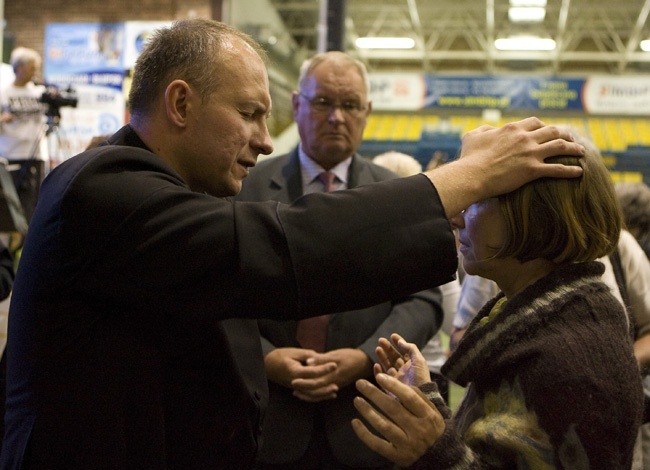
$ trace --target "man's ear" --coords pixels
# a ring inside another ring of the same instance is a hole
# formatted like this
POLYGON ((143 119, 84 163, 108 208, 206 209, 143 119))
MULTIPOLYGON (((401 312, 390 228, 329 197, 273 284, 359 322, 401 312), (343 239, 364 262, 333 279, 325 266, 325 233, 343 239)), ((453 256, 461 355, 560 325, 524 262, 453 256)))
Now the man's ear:
POLYGON ((294 118, 296 117, 300 104, 300 96, 299 92, 295 91, 293 91, 292 96, 292 107, 294 118))
POLYGON ((187 119, 188 112, 191 107, 191 101, 194 93, 188 84, 183 80, 173 80, 167 87, 165 91, 165 106, 168 119, 174 126, 185 127, 187 119))

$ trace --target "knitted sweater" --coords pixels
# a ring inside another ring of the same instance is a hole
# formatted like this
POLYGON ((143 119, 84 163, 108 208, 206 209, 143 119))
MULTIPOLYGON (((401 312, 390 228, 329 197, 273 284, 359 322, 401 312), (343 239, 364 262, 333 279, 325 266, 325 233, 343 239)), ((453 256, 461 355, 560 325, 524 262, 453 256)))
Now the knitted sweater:
MULTIPOLYGON (((454 417, 448 420, 444 434, 412 468, 459 469, 513 468, 522 469, 629 469, 643 405, 641 381, 623 311, 620 304, 599 279, 604 268, 598 261, 570 265, 556 270, 510 299, 498 314, 483 322, 503 293, 487 303, 469 327, 457 349, 441 370, 451 380, 467 388, 466 394, 454 417)), ((437 406, 441 406, 434 387, 424 385, 423 390, 437 406)), ((448 416, 448 409, 440 409, 444 416, 448 416)))

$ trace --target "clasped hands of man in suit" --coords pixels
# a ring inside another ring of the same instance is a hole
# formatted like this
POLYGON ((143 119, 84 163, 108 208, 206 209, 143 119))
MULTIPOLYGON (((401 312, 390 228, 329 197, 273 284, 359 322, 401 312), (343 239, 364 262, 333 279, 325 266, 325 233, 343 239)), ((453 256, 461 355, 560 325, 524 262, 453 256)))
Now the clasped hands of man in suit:
POLYGON ((274 349, 265 356, 265 363, 268 379, 285 387, 292 389, 295 397, 304 401, 313 403, 336 398, 339 390, 351 384, 359 378, 372 376, 373 363, 362 350, 351 348, 342 348, 320 353, 310 349, 286 347, 274 349))

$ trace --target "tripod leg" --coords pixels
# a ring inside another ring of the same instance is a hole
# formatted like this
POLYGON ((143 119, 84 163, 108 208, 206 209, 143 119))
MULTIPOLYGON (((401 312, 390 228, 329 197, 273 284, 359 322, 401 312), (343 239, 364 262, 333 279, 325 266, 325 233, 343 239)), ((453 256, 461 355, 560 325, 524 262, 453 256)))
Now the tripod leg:
POLYGON ((60 164, 64 159, 62 154, 61 145, 61 141, 58 127, 54 127, 48 135, 47 144, 48 142, 49 160, 49 169, 50 171, 60 164))
POLYGON ((47 135, 49 128, 48 124, 43 124, 36 139, 32 145, 32 148, 29 155, 29 159, 43 159, 47 154, 43 152, 43 145, 44 137, 47 135))

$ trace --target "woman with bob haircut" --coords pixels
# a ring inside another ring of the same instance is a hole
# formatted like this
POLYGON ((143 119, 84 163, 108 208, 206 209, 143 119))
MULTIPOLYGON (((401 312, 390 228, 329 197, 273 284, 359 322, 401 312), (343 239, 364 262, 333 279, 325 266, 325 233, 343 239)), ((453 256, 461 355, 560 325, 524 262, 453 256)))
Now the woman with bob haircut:
POLYGON ((446 469, 516 468, 521 469, 629 469, 643 407, 642 386, 625 311, 601 279, 605 267, 595 259, 609 254, 616 246, 623 222, 612 181, 594 144, 575 136, 588 150, 583 158, 559 157, 553 162, 584 167, 583 177, 574 180, 540 179, 508 194, 476 203, 451 219, 458 232, 465 272, 494 280, 502 291, 483 307, 442 369, 443 376, 467 389, 454 417, 431 381, 425 359, 416 346, 395 333, 389 339, 381 338, 377 349, 381 364, 374 365, 377 382, 383 390, 364 380, 358 381, 355 405, 362 416, 379 434, 373 434, 359 418, 352 422, 356 434, 369 447, 402 467, 446 469))

